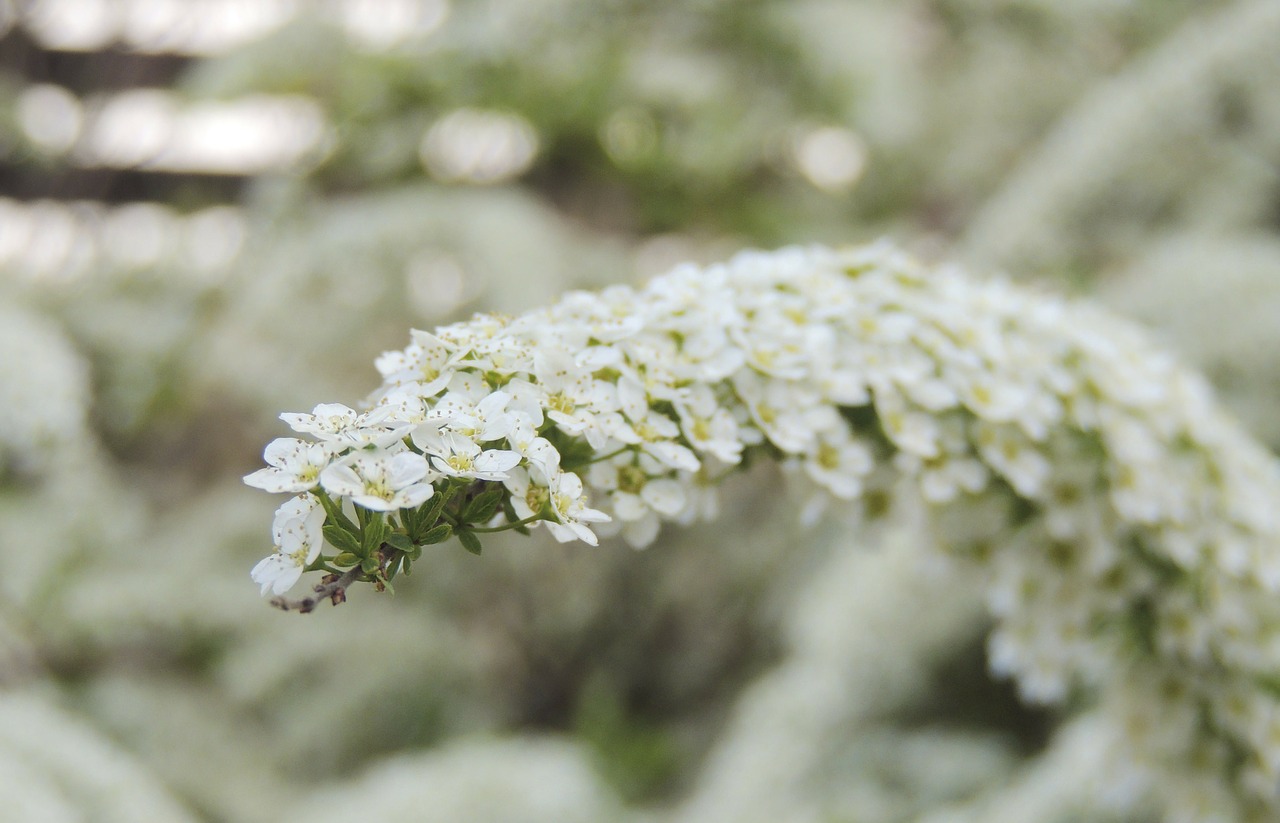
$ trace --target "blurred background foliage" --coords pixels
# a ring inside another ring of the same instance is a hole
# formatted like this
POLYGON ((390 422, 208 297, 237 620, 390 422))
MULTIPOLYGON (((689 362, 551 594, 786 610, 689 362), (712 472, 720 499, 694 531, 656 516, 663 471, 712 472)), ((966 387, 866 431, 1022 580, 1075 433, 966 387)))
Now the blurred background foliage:
POLYGON ((981 597, 952 570, 923 575, 911 561, 926 536, 909 510, 852 531, 842 520, 801 530, 772 470, 758 467, 730 487, 721 523, 664 534, 654 549, 560 547, 538 538, 494 542, 481 560, 446 546, 390 597, 359 591, 348 605, 300 619, 261 603, 246 572, 265 549, 272 501, 240 484, 270 438, 286 434, 277 412, 358 399, 374 385, 371 360, 408 333, 485 310, 519 313, 571 288, 637 281, 682 260, 714 261, 741 247, 894 238, 928 260, 950 259, 1098 299, 1147 322, 1178 353, 1207 370, 1235 411, 1274 447, 1280 432, 1280 5, 1271 0, 909 0, 452 0, 0 0, 0 617, 0 783, 19 820, 547 820, 827 821, 1108 820, 1085 791, 1040 792, 1046 774, 1088 786, 1088 724, 1025 708, 983 672, 981 597))

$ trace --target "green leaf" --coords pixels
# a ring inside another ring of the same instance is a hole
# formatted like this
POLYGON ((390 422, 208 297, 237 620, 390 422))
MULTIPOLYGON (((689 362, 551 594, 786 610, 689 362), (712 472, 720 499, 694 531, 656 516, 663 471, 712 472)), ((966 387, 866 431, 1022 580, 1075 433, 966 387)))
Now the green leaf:
POLYGON ((325 539, 332 545, 342 552, 354 554, 359 556, 364 554, 360 542, 352 532, 333 524, 325 524, 322 529, 325 539))
POLYGON ((333 564, 342 567, 350 567, 355 565, 360 562, 360 558, 355 554, 348 552, 343 552, 334 557, 333 564))
POLYGON ((382 544, 390 532, 382 513, 371 513, 366 519, 365 527, 362 536, 362 546, 366 554, 373 554, 382 544))
POLYGON ((448 540, 452 533, 452 527, 447 523, 442 523, 426 532, 421 541, 422 544, 436 544, 448 540))
POLYGON ((429 503, 421 509, 423 522, 433 521, 438 518, 444 507, 452 495, 451 491, 439 491, 435 493, 429 503))
POLYGON ((471 531, 464 530, 457 533, 458 538, 464 549, 473 554, 480 555, 482 551, 482 547, 479 538, 471 531))
POLYGON ((474 523, 485 523, 496 513, 502 499, 506 494, 506 489, 497 483, 490 488, 478 495, 467 504, 462 513, 461 518, 463 522, 474 523))
POLYGON ((352 533, 359 533, 359 528, 342 510, 340 502, 335 502, 323 490, 317 490, 312 492, 318 499, 325 511, 329 521, 352 533))
POLYGON ((439 519, 451 494, 447 492, 437 491, 430 500, 419 508, 412 528, 409 533, 411 538, 420 543, 422 531, 431 529, 439 519))
POLYGON ((417 508, 405 508, 400 510, 401 520, 407 533, 414 536, 418 528, 421 507, 417 508))
POLYGON ((395 548, 403 552, 411 552, 415 547, 414 542, 405 534, 401 532, 390 533, 385 539, 385 542, 395 548))
POLYGON ((367 574, 372 574, 378 571, 380 567, 380 559, 374 555, 363 559, 361 563, 361 570, 367 574))

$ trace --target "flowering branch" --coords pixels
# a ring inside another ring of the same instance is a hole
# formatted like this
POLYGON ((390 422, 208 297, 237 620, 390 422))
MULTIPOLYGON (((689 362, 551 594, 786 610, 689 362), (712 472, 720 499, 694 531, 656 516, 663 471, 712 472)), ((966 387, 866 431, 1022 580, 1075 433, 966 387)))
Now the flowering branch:
POLYGON ((714 516, 718 479, 757 458, 775 459, 820 502, 869 500, 899 476, 930 507, 943 551, 984 571, 994 627, 988 650, 992 669, 1016 679, 1025 700, 1060 704, 1073 694, 1097 702, 1131 748, 1122 755, 1139 778, 1159 781, 1158 800, 1192 819, 1275 819, 1280 810, 1280 658, 1280 500, 1280 466, 1214 406, 1205 382, 1150 345, 1137 330, 1090 307, 945 269, 930 270, 883 245, 837 252, 818 248, 742 254, 726 265, 678 268, 639 291, 618 287, 597 294, 571 293, 552 307, 516 318, 483 316, 433 332, 413 331, 410 346, 377 359, 383 382, 361 412, 333 403, 281 417, 307 439, 280 438, 266 448, 267 467, 245 478, 251 486, 294 495, 275 513, 275 550, 251 571, 263 590, 282 596, 310 568, 347 568, 306 600, 276 602, 306 612, 360 580, 384 589, 429 546, 452 538, 479 555, 482 534, 545 527, 557 540, 596 543, 599 535, 618 534, 638 548, 654 541, 661 524, 714 516))

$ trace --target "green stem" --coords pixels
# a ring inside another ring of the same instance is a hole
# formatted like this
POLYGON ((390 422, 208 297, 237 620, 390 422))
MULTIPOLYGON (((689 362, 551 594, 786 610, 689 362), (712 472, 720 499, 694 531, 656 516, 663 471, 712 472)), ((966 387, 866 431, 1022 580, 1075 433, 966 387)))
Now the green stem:
POLYGON ((491 533, 504 531, 519 528, 544 519, 541 514, 537 514, 516 522, 494 527, 468 527, 468 531, 479 533, 491 533))

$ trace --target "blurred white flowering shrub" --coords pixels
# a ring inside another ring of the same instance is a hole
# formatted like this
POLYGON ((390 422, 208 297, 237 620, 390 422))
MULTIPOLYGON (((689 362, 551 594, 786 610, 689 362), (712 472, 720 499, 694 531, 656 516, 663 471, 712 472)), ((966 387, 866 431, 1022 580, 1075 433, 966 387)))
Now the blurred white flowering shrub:
POLYGON ((1233 231, 1265 233, 1274 228, 1276 169, 1280 159, 1280 98, 1273 89, 1280 65, 1275 43, 1280 34, 1280 7, 1268 0, 1227 4, 1191 15, 1166 41, 1119 74, 1089 91, 1017 168, 976 215, 965 232, 964 245, 974 259, 1020 271, 1096 271, 1115 265, 1146 238, 1192 226, 1206 233, 1233 231))
POLYGON ((0 474, 40 476, 50 468, 48 463, 85 447, 88 439, 86 412, 90 401, 87 368, 81 357, 56 326, 16 304, 0 305, 0 349, 6 354, 0 362, 0 474))
POLYGON ((52 823, 90 819, 115 822, 158 820, 184 823, 197 820, 152 775, 132 761, 124 752, 60 710, 54 702, 39 694, 7 693, 0 695, 0 772, 0 784, 6 796, 5 815, 14 820, 45 821, 52 823))
POLYGON ((300 813, 308 820, 336 822, 360 818, 409 823, 422 819, 424 808, 437 820, 467 820, 483 823, 589 823, 600 821, 626 821, 632 817, 598 780, 584 751, 563 740, 529 738, 510 740, 462 740, 427 756, 390 760, 359 779, 316 795, 300 813))

